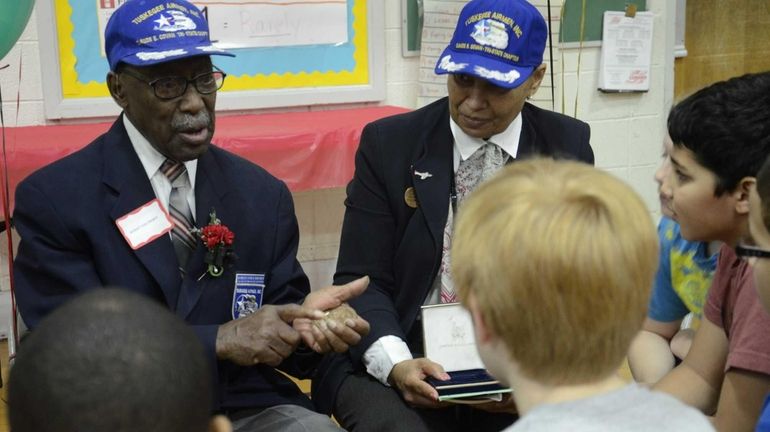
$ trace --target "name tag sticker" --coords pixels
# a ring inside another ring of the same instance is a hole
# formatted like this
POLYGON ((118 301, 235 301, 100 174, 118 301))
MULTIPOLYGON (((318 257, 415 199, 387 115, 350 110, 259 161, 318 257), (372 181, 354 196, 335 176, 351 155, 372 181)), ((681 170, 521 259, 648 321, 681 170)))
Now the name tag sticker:
POLYGON ((235 286, 233 294, 232 311, 232 318, 236 319, 247 316, 255 312, 261 307, 263 294, 265 286, 265 274, 236 273, 235 278, 235 286))
POLYGON ((172 230, 173 226, 173 221, 156 198, 141 206, 116 220, 116 224, 124 238, 133 250, 136 250, 151 242, 172 230))

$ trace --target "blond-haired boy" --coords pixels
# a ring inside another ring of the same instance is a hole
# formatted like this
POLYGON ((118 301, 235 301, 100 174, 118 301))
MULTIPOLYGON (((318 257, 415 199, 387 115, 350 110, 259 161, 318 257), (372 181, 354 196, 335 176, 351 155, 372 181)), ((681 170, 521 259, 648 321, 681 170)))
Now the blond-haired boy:
POLYGON ((478 349, 490 373, 511 387, 522 418, 505 431, 569 430, 574 431, 698 431, 713 430, 703 415, 666 395, 624 382, 616 373, 625 356, 630 343, 644 319, 651 284, 657 264, 657 236, 646 207, 630 188, 610 175, 584 164, 541 159, 516 162, 475 192, 461 209, 452 248, 454 276, 461 300, 470 309, 474 322, 478 349))

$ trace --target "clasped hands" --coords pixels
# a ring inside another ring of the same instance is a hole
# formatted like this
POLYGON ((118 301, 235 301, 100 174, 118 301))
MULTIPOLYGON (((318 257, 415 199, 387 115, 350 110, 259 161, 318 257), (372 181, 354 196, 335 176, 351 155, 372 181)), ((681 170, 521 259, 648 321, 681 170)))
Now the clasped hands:
POLYGON ((301 341, 317 353, 343 352, 360 341, 369 331, 369 324, 344 302, 363 293, 369 282, 369 277, 363 277, 344 285, 326 287, 312 292, 306 296, 303 304, 265 305, 249 316, 220 325, 217 335, 216 346, 217 356, 243 366, 263 364, 275 367, 294 352, 301 341))

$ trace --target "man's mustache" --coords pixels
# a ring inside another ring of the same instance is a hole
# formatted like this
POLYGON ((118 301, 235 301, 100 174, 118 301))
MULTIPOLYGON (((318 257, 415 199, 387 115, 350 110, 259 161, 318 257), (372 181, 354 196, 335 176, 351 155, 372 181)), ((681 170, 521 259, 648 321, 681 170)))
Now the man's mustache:
POLYGON ((173 117, 171 126, 175 130, 180 131, 197 130, 209 127, 211 123, 211 118, 208 112, 204 110, 194 115, 188 114, 178 114, 173 117))

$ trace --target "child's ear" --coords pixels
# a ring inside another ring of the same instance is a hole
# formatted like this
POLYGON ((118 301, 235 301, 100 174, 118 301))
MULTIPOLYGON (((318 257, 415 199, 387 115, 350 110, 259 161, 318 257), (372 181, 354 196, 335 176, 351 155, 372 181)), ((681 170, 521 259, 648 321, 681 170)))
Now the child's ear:
POLYGON ((472 293, 471 293, 468 298, 467 306, 471 314, 473 320, 476 338, 478 344, 489 344, 494 338, 494 334, 485 321, 484 316, 478 308, 478 304, 472 293))
POLYGON ((756 177, 744 177, 739 182, 734 192, 736 199, 736 212, 743 215, 748 214, 750 208, 749 199, 751 188, 755 186, 756 182, 756 177))

